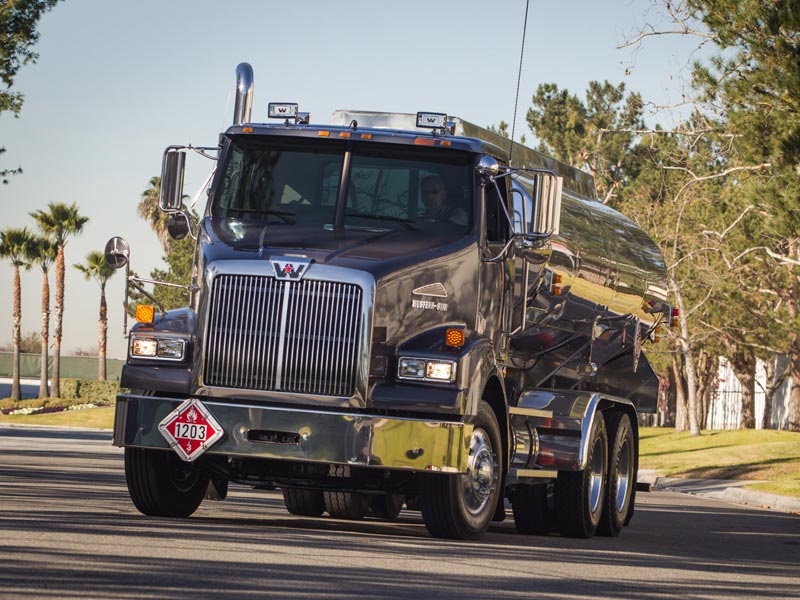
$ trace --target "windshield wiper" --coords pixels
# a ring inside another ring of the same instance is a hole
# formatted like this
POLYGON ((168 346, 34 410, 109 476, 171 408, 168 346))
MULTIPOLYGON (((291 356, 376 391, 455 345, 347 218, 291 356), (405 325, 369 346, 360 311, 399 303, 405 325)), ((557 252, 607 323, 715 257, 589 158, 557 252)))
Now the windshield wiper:
POLYGON ((413 230, 417 231, 418 229, 414 226, 416 222, 412 220, 396 217, 384 215, 376 215, 365 213, 345 213, 344 217, 352 217, 370 219, 393 222, 399 224, 407 230, 413 230))
POLYGON ((234 212, 235 213, 263 215, 276 216, 284 222, 288 224, 295 224, 295 219, 291 218, 297 215, 293 212, 292 212, 269 209, 255 209, 233 208, 227 208, 226 213, 234 212))

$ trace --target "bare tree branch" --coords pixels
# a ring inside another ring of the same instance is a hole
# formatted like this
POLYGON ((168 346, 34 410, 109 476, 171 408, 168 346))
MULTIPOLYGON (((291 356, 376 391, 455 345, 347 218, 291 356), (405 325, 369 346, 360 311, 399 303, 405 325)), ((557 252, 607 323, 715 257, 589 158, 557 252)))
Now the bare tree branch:
POLYGON ((636 37, 621 44, 616 47, 618 49, 623 49, 638 44, 645 38, 664 35, 690 35, 709 40, 715 40, 716 36, 686 26, 673 30, 657 31, 650 25, 645 25, 651 30, 640 32, 636 37))

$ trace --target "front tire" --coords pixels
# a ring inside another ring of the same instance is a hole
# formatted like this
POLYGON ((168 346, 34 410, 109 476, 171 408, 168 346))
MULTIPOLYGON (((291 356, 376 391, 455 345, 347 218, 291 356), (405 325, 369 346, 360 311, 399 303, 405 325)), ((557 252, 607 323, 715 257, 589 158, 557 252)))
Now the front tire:
POLYGON ((558 529, 562 536, 576 538, 591 538, 599 526, 604 505, 608 459, 608 441, 603 414, 598 411, 595 415, 589 437, 587 463, 584 469, 576 472, 566 471, 559 471, 556 487, 558 529))
POLYGON ((482 400, 479 406, 470 443, 467 473, 458 475, 427 474, 420 480, 420 506, 425 524, 431 535, 438 538, 455 539, 479 539, 489 527, 501 494, 500 484, 502 471, 502 456, 499 426, 495 415, 489 404, 482 400))
POLYGON ((599 535, 615 537, 619 535, 626 522, 634 498, 635 482, 636 445, 630 418, 627 413, 617 411, 610 414, 607 423, 611 449, 609 454, 607 482, 605 489, 605 504, 598 530, 599 535))
POLYGON ((130 496, 137 509, 143 514, 150 516, 173 517, 187 517, 194 513, 201 503, 209 486, 209 475, 195 464, 182 461, 174 452, 140 448, 125 448, 124 456, 126 481, 130 496))

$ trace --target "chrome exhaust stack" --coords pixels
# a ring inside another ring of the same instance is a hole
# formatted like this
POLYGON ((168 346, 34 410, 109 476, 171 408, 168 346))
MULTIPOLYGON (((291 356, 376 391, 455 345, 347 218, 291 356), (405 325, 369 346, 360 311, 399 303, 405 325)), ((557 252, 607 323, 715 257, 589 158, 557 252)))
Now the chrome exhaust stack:
POLYGON ((249 63, 241 62, 236 69, 236 93, 234 111, 233 124, 237 125, 250 122, 253 97, 254 80, 252 67, 249 63))

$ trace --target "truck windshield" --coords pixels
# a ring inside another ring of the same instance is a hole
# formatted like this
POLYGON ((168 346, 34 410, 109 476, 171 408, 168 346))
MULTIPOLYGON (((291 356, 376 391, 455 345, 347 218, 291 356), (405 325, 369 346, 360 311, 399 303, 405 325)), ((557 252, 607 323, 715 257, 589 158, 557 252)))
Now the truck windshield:
POLYGON ((334 139, 320 144, 317 140, 238 136, 232 141, 211 213, 211 217, 262 227, 269 225, 292 227, 373 231, 377 232, 399 230, 443 233, 464 235, 471 229, 473 217, 471 157, 464 153, 416 147, 389 146, 370 143, 354 143, 348 146, 334 139), (344 161, 348 148, 351 153, 349 164, 344 161), (347 163, 348 173, 342 173, 347 163))

